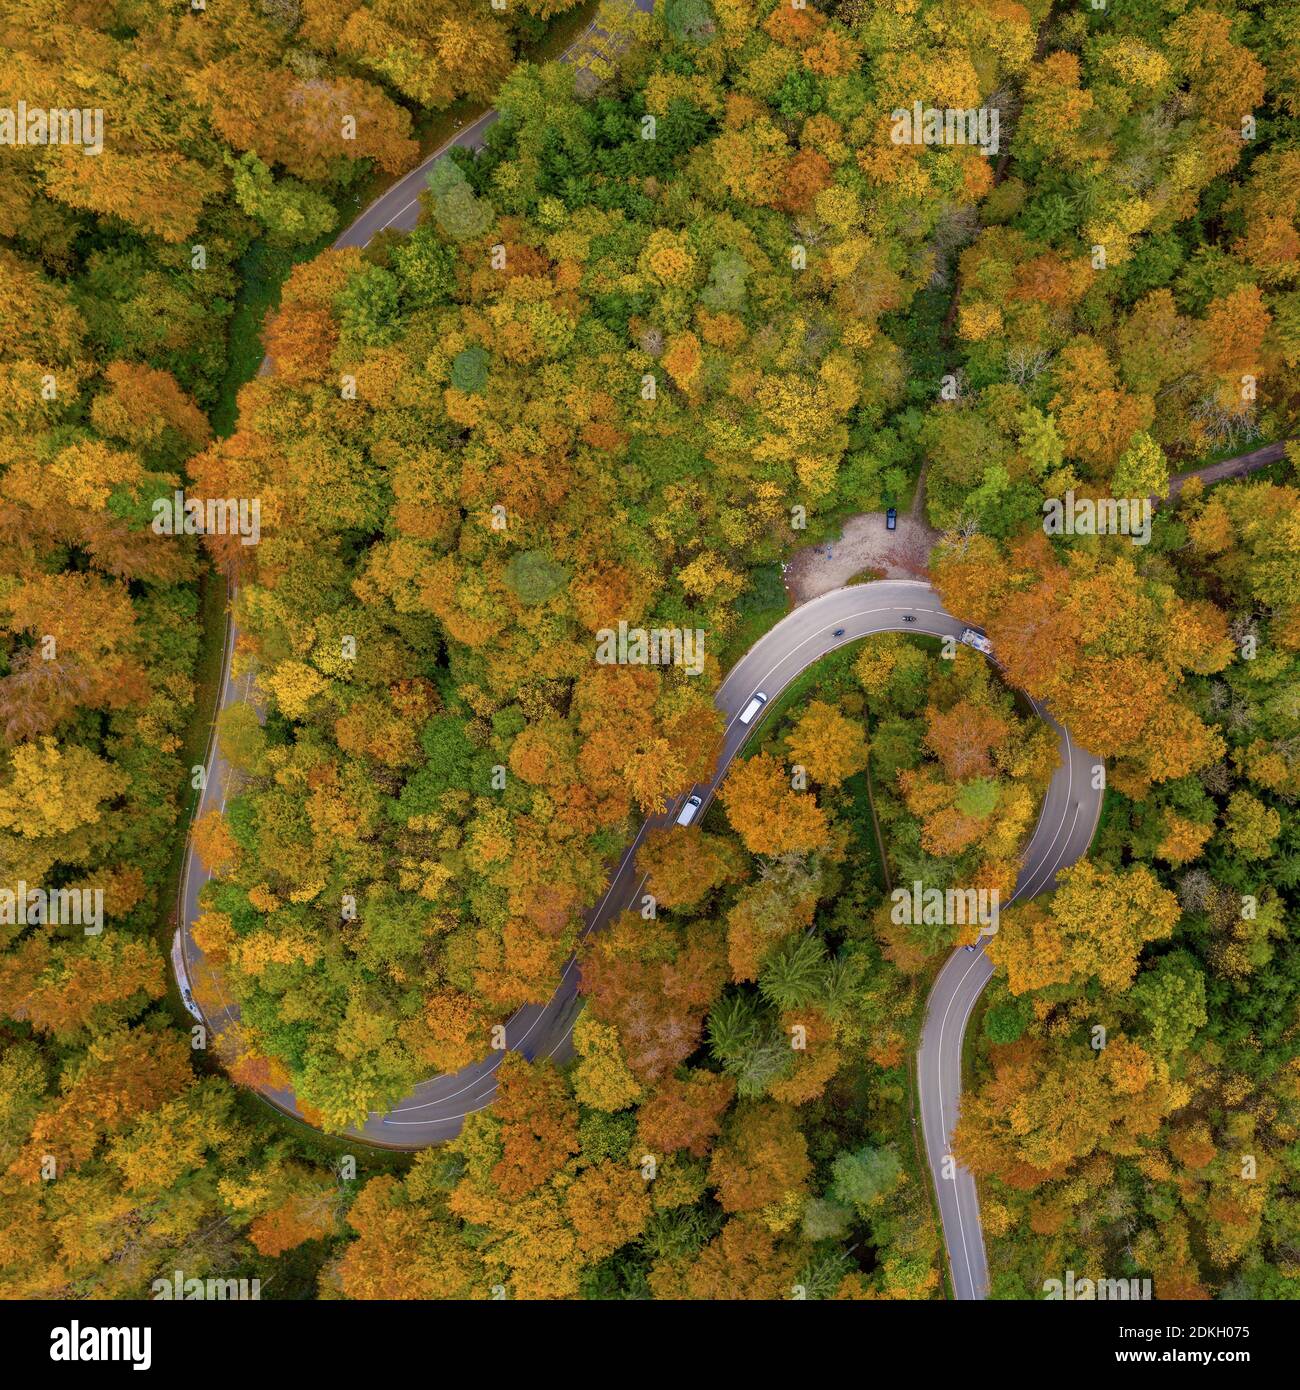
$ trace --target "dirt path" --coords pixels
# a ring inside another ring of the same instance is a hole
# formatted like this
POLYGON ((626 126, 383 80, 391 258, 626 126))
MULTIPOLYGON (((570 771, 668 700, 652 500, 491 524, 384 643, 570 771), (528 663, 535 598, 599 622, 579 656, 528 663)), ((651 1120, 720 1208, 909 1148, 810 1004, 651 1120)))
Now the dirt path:
POLYGON ((1256 470, 1279 460, 1284 456, 1287 440, 1282 440, 1203 468, 1180 474, 1171 479, 1167 497, 1176 498, 1188 480, 1195 477, 1207 485, 1233 477, 1243 477, 1256 470))
POLYGON ((865 769, 869 808, 871 813, 874 832, 887 894, 892 892, 892 879, 888 857, 881 832, 874 799, 874 793, 870 767, 870 758, 865 769))

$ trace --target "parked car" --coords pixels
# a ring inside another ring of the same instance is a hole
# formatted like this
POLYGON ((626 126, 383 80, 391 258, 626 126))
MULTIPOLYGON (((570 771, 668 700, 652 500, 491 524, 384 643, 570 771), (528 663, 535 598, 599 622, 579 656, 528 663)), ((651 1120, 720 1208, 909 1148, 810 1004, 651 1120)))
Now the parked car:
POLYGON ((891 506, 886 513, 886 521, 887 529, 892 530, 896 529, 897 521, 897 509, 891 506))
POLYGON ((181 991, 182 999, 185 1007, 192 1017, 203 1023, 203 1016, 196 1003, 188 986, 182 986, 181 991))
POLYGON ((694 819, 702 803, 702 798, 697 794, 692 794, 685 803, 677 816, 676 823, 683 826, 689 825, 694 819))
POLYGON ((768 697, 761 691, 755 693, 740 715, 740 722, 748 726, 767 702, 768 697))
POLYGON ((968 627, 963 630, 960 638, 961 642, 988 655, 992 654, 991 644, 986 636, 973 628, 968 627))

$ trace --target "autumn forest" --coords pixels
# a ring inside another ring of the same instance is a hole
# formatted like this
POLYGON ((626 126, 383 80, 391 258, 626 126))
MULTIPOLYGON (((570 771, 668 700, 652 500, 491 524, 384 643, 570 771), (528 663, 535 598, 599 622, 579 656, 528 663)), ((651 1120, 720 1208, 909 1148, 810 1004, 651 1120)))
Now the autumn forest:
POLYGON ((251 1280, 277 1300, 1037 1300, 1065 1276, 1150 1282, 1155 1300, 1300 1299, 1300 344, 1300 0, 223 0, 0 3, 0 1299, 149 1299, 158 1279, 251 1280), (934 1136, 927 1114, 931 1012, 956 971, 972 992, 934 1136), (951 1250, 952 1200, 975 1215, 987 1263, 967 1291, 951 1250), (697 662, 629 655, 626 631, 675 634, 697 662), (30 138, 32 114, 76 106, 78 139, 30 138), (993 914, 919 911, 924 889, 993 914), (949 1195, 934 1143, 974 1185, 949 1195))

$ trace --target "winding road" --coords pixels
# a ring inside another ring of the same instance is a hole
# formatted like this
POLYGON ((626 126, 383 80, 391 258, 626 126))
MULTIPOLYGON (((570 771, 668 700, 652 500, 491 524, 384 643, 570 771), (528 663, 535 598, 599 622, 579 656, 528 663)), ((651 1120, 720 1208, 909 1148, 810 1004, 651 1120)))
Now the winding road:
MULTIPOLYGON (((714 779, 695 788, 707 805, 754 726, 740 725, 737 714, 759 688, 773 701, 804 670, 836 647, 887 630, 957 638, 965 625, 944 610, 935 591, 924 582, 899 578, 835 589, 796 608, 759 640, 728 674, 714 698, 727 723, 714 779)), ((928 1161, 936 1189, 955 1295, 966 1300, 986 1296, 988 1272, 974 1178, 950 1159, 951 1135, 960 1102, 962 1045, 967 1020, 993 969, 981 949, 957 949, 945 963, 931 991, 917 1059, 920 1109, 928 1161)), ((1100 811, 1102 792, 1093 787, 1093 760, 1037 705, 1038 713, 1058 731, 1061 755, 1019 875, 1014 897, 1029 897, 1053 887, 1057 873, 1086 854, 1100 811)), ((386 1114, 371 1114, 353 1136, 367 1143, 414 1150, 456 1135, 465 1116, 491 1103, 502 1052, 454 1073, 426 1080, 386 1114)), ((192 937, 199 895, 209 877, 195 858, 191 839, 181 880, 178 933, 172 960, 182 989, 202 981, 203 1018, 213 1035, 238 1031, 240 1010, 192 937)), ((420 196, 433 163, 454 146, 478 149, 497 114, 489 110, 401 179, 361 215, 335 242, 336 247, 366 246, 381 231, 413 229, 421 215, 420 196)), ((581 1008, 576 962, 568 961, 551 1000, 519 1010, 506 1024, 506 1046, 527 1056, 565 1060, 572 1055, 572 1029, 581 1008)), ((584 916, 584 938, 636 903, 646 881, 635 870, 635 855, 650 829, 671 824, 686 792, 665 813, 646 821, 618 864, 601 902, 584 916)), ((222 809, 238 780, 218 748, 214 721, 204 788, 194 815, 222 809)), ((255 697, 251 675, 236 680, 231 671, 237 631, 228 617, 220 709, 255 697)), ((617 51, 618 40, 593 24, 563 57, 579 67, 617 51)), ((264 1084, 258 1092, 284 1112, 302 1117, 292 1091, 264 1084)), ((1280 444, 1251 454, 1248 467, 1258 467, 1281 455, 1280 444)), ((648 12, 654 0, 635 0, 636 8, 648 12)))
MULTIPOLYGON (((734 759, 756 725, 742 725, 737 717, 755 691, 763 690, 772 702, 807 668, 837 647, 875 633, 895 631, 957 637, 965 625, 944 611, 934 590, 920 581, 880 581, 833 591, 796 609, 760 639, 730 671, 714 698, 727 723, 714 778, 687 790, 660 815, 647 819, 623 855, 599 904, 585 915, 582 936, 598 930, 638 903, 647 881, 636 869, 636 852, 651 829, 670 826, 686 795, 696 792, 702 797, 701 818, 734 759)), ((489 1104, 496 1088, 494 1075, 501 1052, 460 1071, 425 1081, 386 1115, 371 1115, 359 1133, 367 1139, 402 1147, 417 1147, 455 1136, 465 1115, 489 1104)), ((1085 756, 1061 737, 1072 758, 1055 777, 1027 857, 1022 883, 1036 891, 1051 883, 1055 872, 1086 851, 1100 800, 1098 792, 1082 811, 1077 800, 1080 787, 1091 782, 1081 774, 1085 756)), ((524 1007, 506 1024, 506 1045, 531 1057, 549 1057, 561 1063, 572 1055, 572 1030, 581 1007, 576 961, 568 961, 554 994, 546 1004, 524 1007)), ((952 1123, 960 1091, 960 1069, 950 1068, 947 1047, 927 1050, 923 1043, 922 1058, 927 1064, 932 1053, 936 1064, 923 1071, 922 1100, 940 1100, 935 1115, 952 1123)), ((976 995, 991 972, 965 974, 952 996, 966 1019, 968 989, 976 995)), ((954 1220, 970 1221, 971 1210, 954 1208, 954 1220)), ((962 950, 956 956, 968 965, 977 958, 962 950)), ((978 1232, 978 1206, 972 1212, 978 1232)), ((946 1131, 939 1151, 946 1152, 946 1131)))
MULTIPOLYGON (((802 672, 835 648, 873 634, 893 631, 958 638, 965 624, 944 610, 934 589, 919 580, 887 580, 837 589, 801 605, 766 633, 729 672, 714 698, 727 723, 714 777, 692 789, 703 797, 701 817, 754 726, 741 725, 738 715, 755 691, 762 689, 772 703, 802 672)), ((919 1097, 927 1154, 937 1191, 955 1292, 962 1298, 982 1298, 988 1281, 974 1179, 948 1159, 961 1091, 961 1049, 967 1017, 993 970, 982 950, 956 950, 941 971, 931 993, 918 1056, 919 1097)), ((1015 897, 1031 896, 1052 886, 1057 873, 1087 852, 1103 795, 1093 787, 1093 760, 1037 705, 1035 709, 1059 732, 1061 764, 1054 774, 1018 880, 1015 897)), ((354 1135, 368 1142, 395 1148, 420 1148, 455 1136, 465 1116, 491 1103, 501 1051, 459 1071, 422 1082, 387 1114, 372 1113, 354 1135)), ((519 1010, 505 1025, 507 1048, 563 1062, 572 1055, 572 1030, 581 1008, 576 961, 568 960, 551 1000, 519 1010)), ((646 881, 635 867, 636 852, 651 829, 671 825, 687 791, 659 815, 645 821, 621 859, 599 904, 584 916, 583 937, 638 903, 646 881)), ((190 856, 185 881, 186 916, 179 940, 187 970, 203 960, 189 932, 206 875, 190 856)), ((205 804, 223 806, 231 773, 217 754, 218 775, 210 778, 205 804)), ((208 1024, 216 1030, 238 1023, 238 1006, 223 998, 220 1012, 209 1011, 208 1024)), ((291 1113, 297 1110, 292 1093, 264 1087, 264 1097, 291 1113)), ((248 690, 228 678, 222 703, 247 698, 248 690)))
MULTIPOLYGON (((982 1299, 988 1290, 988 1269, 973 1175, 951 1159, 951 1139, 960 1104, 963 1042, 969 1013, 994 971, 982 944, 976 950, 958 949, 946 961, 931 989, 917 1058, 919 1099, 927 1159, 937 1194, 954 1293, 958 1299, 982 1299)), ((1074 743, 1067 731, 1031 698, 1036 713, 1057 732, 1060 763, 1052 777, 1035 830, 1026 848, 1011 902, 1052 889, 1058 873, 1086 855, 1099 818, 1104 793, 1094 772, 1100 761, 1074 743)))
MULTIPOLYGON (((177 901, 178 928, 171 952, 173 969, 189 1011, 204 1022, 213 1036, 236 1037, 240 1026, 240 1007, 227 993, 219 970, 210 964, 191 933, 200 912, 198 895, 211 877, 196 860, 191 839, 187 845, 177 901), (193 985, 203 997, 203 1008, 194 1003, 193 985)), ((421 198, 434 165, 454 148, 479 150, 500 113, 491 108, 443 143, 375 200, 334 240, 333 249, 364 248, 382 231, 413 231, 422 215, 421 198)), ((597 19, 591 22, 559 59, 577 69, 576 85, 579 92, 589 91, 600 83, 599 64, 612 62, 627 45, 627 34, 605 30, 597 19)), ((221 811, 238 784, 238 777, 220 751, 214 719, 205 761, 205 783, 195 807, 191 823, 212 810, 221 811)), ((232 614, 236 592, 233 584, 229 590, 220 695, 215 714, 237 703, 256 699, 251 674, 238 681, 231 673, 237 634, 232 614)), ((266 1100, 296 1118, 303 1119, 292 1090, 265 1085, 256 1087, 266 1100)), ((369 1122, 361 1133, 372 1142, 411 1148, 450 1136, 456 1129, 406 1144, 369 1122)), ((625 0, 629 11, 652 12, 655 0, 625 0)), ((273 370, 269 357, 262 359, 261 373, 273 370)), ((483 1069, 485 1075, 495 1070, 495 1062, 483 1069)))

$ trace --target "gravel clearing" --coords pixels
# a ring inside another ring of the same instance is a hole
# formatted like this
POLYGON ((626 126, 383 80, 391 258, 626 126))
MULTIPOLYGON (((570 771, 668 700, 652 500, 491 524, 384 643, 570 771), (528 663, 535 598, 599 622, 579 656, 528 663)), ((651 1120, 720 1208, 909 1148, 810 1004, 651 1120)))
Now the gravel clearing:
POLYGON ((795 606, 843 585, 856 576, 861 578, 928 579, 928 556, 940 534, 918 517, 900 512, 896 531, 888 531, 884 512, 874 512, 848 517, 839 539, 807 546, 794 553, 783 568, 786 588, 795 606))

